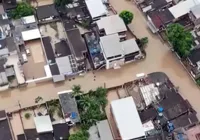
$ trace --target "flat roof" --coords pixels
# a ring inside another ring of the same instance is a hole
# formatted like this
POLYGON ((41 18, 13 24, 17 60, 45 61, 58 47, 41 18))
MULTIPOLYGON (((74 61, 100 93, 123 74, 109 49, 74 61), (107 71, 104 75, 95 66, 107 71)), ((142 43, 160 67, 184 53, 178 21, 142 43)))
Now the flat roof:
MULTIPOLYGON (((191 51, 188 57, 188 58, 192 63, 193 65, 197 65, 197 61, 198 63, 200 60, 200 48, 198 48, 191 50, 191 51)), ((200 46, 200 45, 199 44, 199 46, 200 46)))
POLYGON ((120 39, 118 35, 119 34, 113 34, 111 35, 100 37, 100 41, 102 49, 106 57, 107 58, 119 55, 123 55, 123 51, 120 43, 120 39))
POLYGON ((67 139, 68 139, 70 135, 69 132, 69 128, 68 124, 64 123, 60 123, 58 124, 54 124, 53 127, 53 131, 55 140, 59 140, 61 137, 67 139))
POLYGON ((24 24, 26 24, 35 23, 36 21, 35 16, 33 15, 29 15, 31 16, 22 17, 22 20, 24 24))
POLYGON ((92 18, 93 19, 97 17, 99 17, 107 14, 108 12, 105 6, 102 1, 103 0, 85 0, 87 7, 92 18))
POLYGON ((197 5, 191 8, 191 11, 193 14, 197 19, 200 18, 200 4, 197 5))
POLYGON ((68 29, 67 34, 69 41, 69 42, 71 46, 71 48, 74 54, 77 59, 83 59, 84 57, 83 53, 87 52, 87 49, 83 39, 81 36, 80 32, 78 28, 74 28, 76 29, 69 30, 68 29))
POLYGON ((71 65, 70 60, 68 56, 63 56, 65 57, 60 57, 56 58, 56 63, 57 63, 60 74, 67 75, 69 75, 73 73, 71 65))
POLYGON ((101 120, 103 121, 99 121, 95 124, 97 124, 98 132, 99 130, 100 139, 103 140, 114 140, 113 136, 112 135, 108 121, 109 120, 101 120))
POLYGON ((36 39, 41 38, 41 35, 39 29, 37 29, 39 28, 25 31, 22 32, 22 37, 24 41, 27 41, 36 39))
POLYGON ((158 28, 158 29, 164 25, 169 24, 174 18, 174 17, 170 11, 168 10, 170 9, 164 9, 162 10, 158 10, 149 12, 148 15, 151 19, 156 28, 158 28))
POLYGON ((45 50, 46 56, 48 60, 47 64, 48 63, 55 63, 55 57, 53 49, 51 43, 50 37, 43 37, 42 39, 44 48, 45 50))
POLYGON ((49 4, 51 5, 46 5, 40 6, 36 8, 37 18, 40 20, 48 18, 54 16, 59 16, 59 14, 56 9, 54 4, 49 4))
POLYGON ((6 117, 6 113, 3 109, 1 112, 0 110, 0 140, 13 140, 12 136, 11 131, 8 120, 6 117))
POLYGON ((71 51, 69 45, 65 40, 61 40, 61 41, 55 44, 55 52, 56 52, 58 57, 66 56, 71 55, 71 51))
POLYGON ((136 106, 132 97, 129 97, 125 98, 117 100, 111 102, 111 107, 113 115, 121 137, 122 139, 123 140, 139 138, 145 136, 145 134, 144 129, 139 116, 136 106))
POLYGON ((120 15, 110 15, 112 16, 102 17, 100 20, 96 21, 97 25, 100 30, 103 29, 105 30, 106 35, 114 34, 117 33, 127 31, 127 29, 125 25, 123 20, 118 16, 120 15))
POLYGON ((188 13, 189 13, 190 9, 195 6, 195 5, 200 4, 200 0, 185 0, 187 1, 182 1, 178 3, 179 4, 173 6, 169 8, 169 10, 175 18, 178 18, 188 13))
POLYGON ((71 120, 75 123, 76 123, 80 122, 80 118, 76 102, 75 98, 73 98, 71 94, 72 92, 72 90, 67 90, 69 91, 64 91, 58 92, 58 94, 61 106, 62 106, 63 114, 64 112, 65 117, 69 118, 69 116, 71 120), (77 115, 73 118, 70 117, 72 113, 74 113, 77 115))
POLYGON ((36 128, 37 132, 40 133, 50 132, 54 130, 53 129, 50 117, 49 115, 45 115, 47 116, 42 116, 34 117, 34 121, 36 128))
POLYGON ((140 51, 140 50, 135 40, 136 39, 130 39, 126 40, 119 43, 122 45, 123 52, 124 50, 124 55, 125 55, 136 52, 140 51))

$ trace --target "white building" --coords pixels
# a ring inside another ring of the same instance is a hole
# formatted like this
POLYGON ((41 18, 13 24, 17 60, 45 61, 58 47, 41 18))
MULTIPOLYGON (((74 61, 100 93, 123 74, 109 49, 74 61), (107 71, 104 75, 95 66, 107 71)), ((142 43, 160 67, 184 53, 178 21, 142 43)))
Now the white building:
POLYGON ((99 31, 100 35, 106 35, 117 34, 119 35, 121 39, 126 38, 126 33, 127 29, 125 25, 123 20, 118 16, 120 15, 114 15, 110 16, 104 17, 97 21, 96 21, 99 31))
POLYGON ((106 69, 114 68, 115 69, 120 68, 120 66, 127 62, 129 62, 134 60, 138 57, 141 56, 141 53, 139 48, 135 40, 133 39, 128 40, 121 42, 118 34, 113 34, 111 35, 100 37, 100 43, 103 53, 104 57, 106 61, 106 69))
POLYGON ((184 0, 186 1, 182 1, 175 5, 169 8, 170 13, 171 12, 175 19, 176 19, 185 15, 189 13, 191 8, 199 4, 200 4, 200 0, 184 0))
POLYGON ((139 138, 144 138, 145 136, 145 132, 141 121, 137 110, 136 106, 132 97, 128 97, 126 98, 125 98, 117 100, 111 102, 111 110, 117 127, 121 138, 123 140, 131 140, 139 138))
POLYGON ((91 17, 94 21, 100 19, 102 17, 107 15, 108 13, 108 12, 105 5, 103 4, 102 0, 85 0, 87 7, 91 17))
POLYGON ((53 129, 52 124, 50 118, 50 116, 48 115, 46 116, 42 116, 34 117, 34 122, 36 127, 37 133, 42 133, 53 132, 53 129))

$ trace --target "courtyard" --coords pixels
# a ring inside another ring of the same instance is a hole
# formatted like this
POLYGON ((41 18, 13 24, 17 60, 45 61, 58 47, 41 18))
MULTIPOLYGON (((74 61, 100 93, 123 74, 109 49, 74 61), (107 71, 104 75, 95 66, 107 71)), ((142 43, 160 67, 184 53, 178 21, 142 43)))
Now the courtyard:
POLYGON ((28 60, 29 61, 24 64, 23 65, 24 74, 26 79, 27 80, 39 78, 44 77, 46 76, 44 68, 44 64, 45 66, 46 64, 45 56, 44 55, 42 46, 41 41, 40 39, 36 40, 35 40, 27 42, 26 43, 25 49, 27 49, 27 47, 30 51, 30 55, 27 55, 28 60))
POLYGON ((20 89, 15 89, 3 92, 0 95, 0 108, 12 111, 18 107, 18 100, 23 108, 29 105, 34 104, 34 100, 37 96, 41 96, 44 100, 48 100, 51 98, 57 98, 57 92, 70 89, 74 84, 80 84, 83 90, 87 90, 94 89, 99 86, 103 86, 110 87, 120 85, 126 82, 134 80, 136 78, 136 74, 141 73, 145 73, 147 74, 152 72, 159 71, 166 73, 174 84, 179 87, 180 93, 184 98, 188 99, 188 100, 197 112, 198 119, 200 116, 200 102, 199 104, 200 93, 199 89, 194 83, 180 63, 178 59, 173 55, 166 44, 163 44, 157 36, 152 34, 148 29, 144 16, 133 2, 124 0, 119 1, 117 0, 110 0, 110 2, 117 11, 119 12, 125 9, 132 11, 134 14, 134 18, 133 22, 129 25, 130 29, 135 33, 137 37, 141 38, 145 36, 149 38, 149 42, 146 49, 147 55, 146 59, 136 63, 131 63, 124 66, 120 69, 114 70, 102 70, 98 71, 90 72, 82 76, 78 77, 73 80, 69 81, 65 81, 64 83, 54 84, 50 81, 45 83, 35 84, 28 85, 28 87, 20 89))

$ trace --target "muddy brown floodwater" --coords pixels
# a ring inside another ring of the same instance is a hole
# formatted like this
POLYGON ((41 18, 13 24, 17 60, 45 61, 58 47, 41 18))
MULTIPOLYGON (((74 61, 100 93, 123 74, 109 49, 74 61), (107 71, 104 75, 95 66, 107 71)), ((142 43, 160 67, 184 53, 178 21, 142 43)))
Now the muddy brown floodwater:
POLYGON ((26 88, 22 89, 16 89, 0 93, 0 109, 5 109, 11 111, 18 108, 18 102, 20 102, 21 106, 24 107, 34 104, 34 100, 37 96, 41 96, 45 100, 51 99, 57 97, 57 92, 62 90, 66 90, 71 88, 73 84, 80 84, 84 90, 92 89, 101 86, 105 83, 107 87, 117 85, 123 84, 125 82, 130 81, 134 79, 137 73, 149 73, 158 71, 165 72, 169 77, 175 85, 180 87, 180 92, 183 97, 187 99, 198 113, 198 117, 200 118, 200 91, 188 75, 175 56, 171 53, 166 45, 162 43, 156 35, 152 35, 147 28, 146 23, 144 17, 133 3, 129 1, 121 0, 109 0, 115 9, 119 12, 125 9, 132 11, 134 14, 134 19, 130 27, 135 33, 139 37, 143 37, 147 36, 149 39, 149 43, 147 49, 146 48, 147 55, 146 59, 140 62, 135 63, 131 63, 122 67, 121 69, 115 70, 103 70, 99 71, 94 74, 91 72, 82 77, 78 77, 74 80, 70 81, 65 81, 65 83, 57 84, 56 85, 51 82, 48 82, 35 85, 34 84, 30 85, 26 88), (94 75, 96 76, 96 80, 94 82, 94 75))

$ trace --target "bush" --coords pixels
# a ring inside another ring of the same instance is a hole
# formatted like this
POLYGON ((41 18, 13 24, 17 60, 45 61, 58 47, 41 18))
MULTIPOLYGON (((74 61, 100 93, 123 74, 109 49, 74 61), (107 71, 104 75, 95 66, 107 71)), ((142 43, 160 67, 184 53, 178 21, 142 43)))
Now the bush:
POLYGON ((31 115, 30 113, 25 113, 25 117, 26 119, 30 119, 31 115))
POLYGON ((34 14, 34 8, 32 6, 25 2, 22 2, 18 3, 16 8, 10 12, 10 14, 11 18, 16 19, 20 19, 22 17, 29 16, 34 14))
MULTIPOLYGON (((126 25, 130 24, 132 21, 134 16, 133 13, 130 12, 126 10, 125 10, 123 11, 118 15, 123 19, 123 20, 126 25)), ((114 23, 113 22, 113 24, 114 24, 114 23)))
POLYGON ((200 79, 197 79, 196 82, 199 87, 200 85, 200 79))
POLYGON ((71 134, 69 138, 69 140, 88 140, 89 135, 87 131, 85 130, 81 130, 75 133, 76 134, 71 134))

